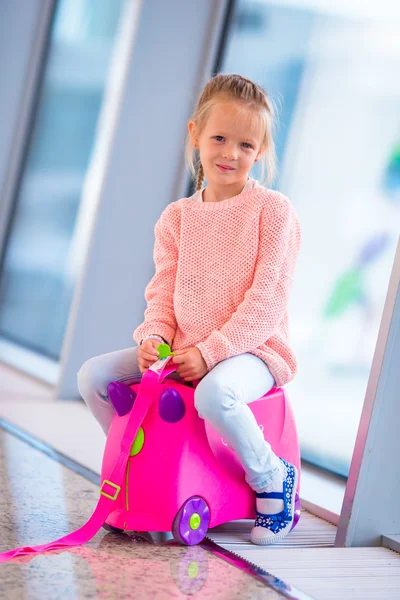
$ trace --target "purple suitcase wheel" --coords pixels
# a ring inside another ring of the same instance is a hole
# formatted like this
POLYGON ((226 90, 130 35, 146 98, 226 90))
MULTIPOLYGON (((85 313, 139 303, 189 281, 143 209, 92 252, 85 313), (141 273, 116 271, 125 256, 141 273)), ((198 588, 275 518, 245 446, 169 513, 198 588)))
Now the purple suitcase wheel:
POLYGON ((300 518, 301 514, 301 505, 299 493, 296 490, 295 501, 295 509, 294 513, 293 522, 291 529, 292 530, 297 524, 300 518))
POLYGON ((193 496, 186 501, 181 507, 175 517, 172 526, 172 531, 174 539, 180 543, 191 546, 200 543, 204 538, 207 532, 210 519, 210 513, 208 505, 203 498, 197 496, 193 496))

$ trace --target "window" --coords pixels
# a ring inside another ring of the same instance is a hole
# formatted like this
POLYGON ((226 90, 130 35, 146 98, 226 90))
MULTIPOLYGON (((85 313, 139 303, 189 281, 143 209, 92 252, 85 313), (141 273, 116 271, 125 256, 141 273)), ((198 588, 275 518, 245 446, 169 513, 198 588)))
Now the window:
POLYGON ((52 358, 59 356, 75 283, 75 270, 70 254, 79 202, 96 135, 96 129, 123 0, 59 0, 51 27, 48 54, 40 87, 24 164, 22 168, 19 188, 16 192, 15 207, 0 277, 0 334, 5 338, 52 358))
POLYGON ((270 94, 278 108, 280 125, 276 137, 280 171, 275 185, 290 198, 298 213, 302 225, 303 241, 290 303, 291 337, 299 362, 299 373, 288 387, 298 422, 303 458, 343 475, 347 476, 367 384, 400 227, 400 81, 397 75, 400 71, 399 5, 394 2, 374 3, 372 7, 353 1, 331 3, 323 0, 240 1, 236 3, 220 70, 224 72, 237 72, 260 82, 270 94))

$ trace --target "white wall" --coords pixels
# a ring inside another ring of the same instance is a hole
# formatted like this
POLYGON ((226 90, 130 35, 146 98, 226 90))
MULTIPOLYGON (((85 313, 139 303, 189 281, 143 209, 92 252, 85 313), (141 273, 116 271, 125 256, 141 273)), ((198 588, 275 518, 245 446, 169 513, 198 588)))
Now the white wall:
POLYGON ((184 195, 187 184, 183 156, 187 122, 204 81, 210 75, 227 3, 209 0, 199 3, 182 0, 146 0, 142 5, 136 28, 131 20, 135 18, 133 4, 129 2, 127 11, 132 10, 132 16, 127 18, 117 54, 94 157, 83 196, 78 226, 87 230, 89 245, 81 242, 83 266, 77 287, 62 355, 61 372, 57 394, 63 399, 78 396, 76 375, 83 362, 92 356, 133 345, 132 332, 142 321, 145 307, 144 290, 153 273, 153 231, 155 223, 166 205, 184 195))

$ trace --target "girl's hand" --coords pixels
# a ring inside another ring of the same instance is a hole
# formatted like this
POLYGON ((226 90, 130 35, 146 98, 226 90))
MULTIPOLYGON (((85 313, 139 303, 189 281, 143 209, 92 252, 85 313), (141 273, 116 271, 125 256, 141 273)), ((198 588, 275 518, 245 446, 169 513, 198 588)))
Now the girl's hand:
POLYGON ((193 347, 174 351, 174 355, 172 362, 179 365, 177 369, 178 374, 186 381, 191 381, 202 378, 208 371, 207 366, 200 351, 197 347, 193 347))
POLYGON ((158 360, 158 351, 157 349, 160 344, 160 341, 156 339, 148 339, 139 346, 138 355, 138 362, 140 373, 144 374, 151 365, 158 360))

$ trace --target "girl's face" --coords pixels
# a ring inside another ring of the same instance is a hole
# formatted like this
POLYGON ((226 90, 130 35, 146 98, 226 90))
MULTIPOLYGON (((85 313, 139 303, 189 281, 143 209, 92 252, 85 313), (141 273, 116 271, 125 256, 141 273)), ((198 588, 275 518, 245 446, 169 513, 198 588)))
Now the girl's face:
POLYGON ((222 100, 212 107, 202 130, 198 135, 194 121, 189 122, 189 130, 195 147, 199 148, 200 158, 208 185, 220 186, 225 185, 233 186, 238 185, 245 185, 250 169, 263 153, 262 142, 263 134, 260 117, 239 103, 231 100, 222 100))

